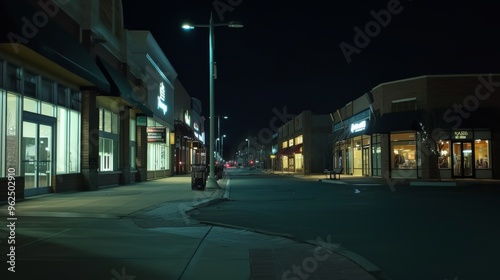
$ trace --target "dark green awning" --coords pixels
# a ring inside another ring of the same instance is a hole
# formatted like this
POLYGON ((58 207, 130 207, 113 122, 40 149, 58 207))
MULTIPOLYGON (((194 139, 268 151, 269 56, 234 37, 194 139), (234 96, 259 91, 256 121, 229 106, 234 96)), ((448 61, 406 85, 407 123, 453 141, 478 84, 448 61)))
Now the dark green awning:
POLYGON ((97 56, 96 60, 97 64, 108 81, 110 86, 109 96, 113 96, 122 98, 128 103, 135 108, 139 110, 144 114, 150 117, 153 117, 153 113, 151 109, 140 101, 136 96, 132 87, 126 78, 119 71, 114 68, 108 63, 97 56))
POLYGON ((0 42, 5 50, 15 54, 19 54, 19 47, 25 46, 67 70, 89 82, 99 89, 105 91, 109 91, 109 84, 84 46, 68 32, 51 21, 51 17, 46 14, 48 19, 47 23, 42 26, 36 26, 33 22, 33 16, 37 13, 41 12, 46 13, 41 7, 37 9, 24 1, 18 0, 14 1, 0 1, 0 17, 2 21, 0 25, 0 42), (29 29, 27 23, 34 25, 34 29, 29 29))

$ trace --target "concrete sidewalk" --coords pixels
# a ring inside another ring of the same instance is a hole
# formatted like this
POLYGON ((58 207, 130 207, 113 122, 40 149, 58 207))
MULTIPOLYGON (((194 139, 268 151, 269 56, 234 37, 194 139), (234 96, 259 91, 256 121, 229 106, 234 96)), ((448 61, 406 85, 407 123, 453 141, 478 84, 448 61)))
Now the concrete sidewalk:
MULTIPOLYGON (((197 208, 227 200, 229 196, 230 179, 219 180, 220 189, 192 191, 190 185, 190 176, 186 175, 87 192, 61 193, 32 197, 15 204, 15 229, 0 227, 1 279, 104 279, 108 280, 135 279, 227 279, 231 280, 246 279, 262 280, 267 279, 324 279, 375 279, 380 270, 368 261, 340 247, 327 237, 302 243, 286 237, 211 224, 201 224, 189 217, 187 213, 194 214, 197 208), (15 273, 9 271, 8 254, 12 255, 11 245, 7 244, 8 236, 14 235, 15 273)), ((7 204, 0 207, 0 218, 7 222, 7 204)))

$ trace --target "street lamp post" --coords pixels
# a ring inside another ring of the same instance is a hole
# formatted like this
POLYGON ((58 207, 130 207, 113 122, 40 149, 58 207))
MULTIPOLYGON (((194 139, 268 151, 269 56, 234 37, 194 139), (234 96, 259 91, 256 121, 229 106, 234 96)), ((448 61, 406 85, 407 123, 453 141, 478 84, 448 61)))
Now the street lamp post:
MULTIPOLYGON (((216 116, 218 120, 218 133, 217 135, 219 139, 221 139, 220 132, 220 118, 223 117, 224 119, 228 119, 228 116, 223 116, 217 115, 219 116, 216 116)), ((219 154, 223 154, 221 152, 221 147, 220 148, 219 146, 217 150, 219 154)), ((220 142, 219 145, 221 145, 220 142)))
POLYGON ((224 139, 226 136, 227 135, 223 135, 220 139, 221 139, 221 145, 220 149, 221 147, 220 151, 221 149, 220 156, 222 161, 224 161, 223 148, 224 143, 224 139))
POLYGON ((249 139, 245 139, 246 142, 247 140, 247 164, 250 169, 250 155, 249 153, 250 149, 249 151, 250 145, 250 141, 249 139))
MULTIPOLYGON (((211 11, 210 16, 209 25, 197 25, 183 24, 182 27, 184 29, 193 29, 196 27, 209 27, 209 87, 210 127, 209 147, 213 150, 215 140, 214 117, 215 106, 214 97, 214 67, 213 52, 214 46, 213 39, 214 35, 213 28, 219 26, 225 26, 235 28, 240 28, 244 26, 242 24, 237 22, 221 23, 214 24, 211 11)), ((207 182, 207 188, 219 188, 217 181, 215 177, 215 154, 216 153, 212 152, 210 157, 209 176, 207 182)))

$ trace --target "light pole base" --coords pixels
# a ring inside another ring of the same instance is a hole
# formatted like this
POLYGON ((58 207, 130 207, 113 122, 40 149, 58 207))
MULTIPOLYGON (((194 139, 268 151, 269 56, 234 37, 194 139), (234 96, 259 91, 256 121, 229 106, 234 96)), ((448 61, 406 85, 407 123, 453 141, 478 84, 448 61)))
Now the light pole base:
POLYGON ((206 187, 206 189, 219 189, 220 187, 217 182, 217 180, 213 177, 209 176, 207 180, 206 187))

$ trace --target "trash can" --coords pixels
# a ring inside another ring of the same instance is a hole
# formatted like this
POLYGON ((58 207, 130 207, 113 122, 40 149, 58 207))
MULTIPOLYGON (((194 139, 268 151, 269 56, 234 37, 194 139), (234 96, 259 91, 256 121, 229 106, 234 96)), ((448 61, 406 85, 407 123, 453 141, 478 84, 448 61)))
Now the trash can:
POLYGON ((216 165, 215 167, 215 171, 216 179, 218 180, 222 178, 223 174, 224 166, 222 165, 216 165))
POLYGON ((204 165, 193 165, 192 168, 191 172, 192 176, 192 185, 191 183, 192 190, 204 190, 206 186, 207 176, 206 166, 204 165))

